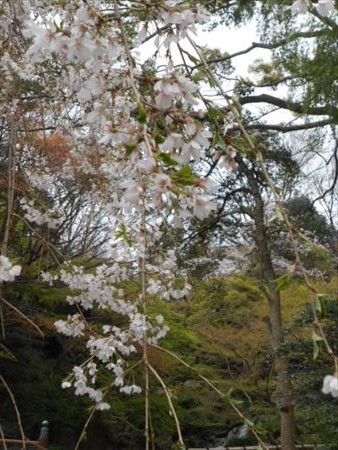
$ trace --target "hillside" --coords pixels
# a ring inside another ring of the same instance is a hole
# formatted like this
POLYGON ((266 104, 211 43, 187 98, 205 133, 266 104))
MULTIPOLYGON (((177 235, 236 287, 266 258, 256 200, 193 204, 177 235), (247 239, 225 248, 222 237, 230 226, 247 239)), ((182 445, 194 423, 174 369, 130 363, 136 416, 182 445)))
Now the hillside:
MULTIPOLYGON (((197 374, 204 376, 225 393, 265 437, 269 442, 278 442, 278 416, 274 403, 274 380, 271 354, 265 333, 266 302, 256 282, 244 275, 240 277, 217 278, 197 283, 189 298, 183 301, 160 303, 154 299, 151 309, 153 314, 162 314, 171 330, 161 344, 164 348, 175 354, 195 370, 190 370, 167 352, 156 348, 150 350, 150 361, 166 383, 180 420, 186 444, 192 446, 236 444, 235 430, 243 424, 226 400, 220 398, 197 374), (228 440, 230 430, 235 438, 228 440)), ((28 437, 37 438, 41 421, 47 418, 50 423, 50 450, 73 449, 88 415, 89 403, 82 398, 74 397, 73 392, 61 389, 61 383, 73 366, 84 361, 86 357, 80 343, 56 334, 53 323, 56 319, 69 313, 70 308, 65 302, 66 290, 61 287, 49 287, 39 282, 22 279, 6 286, 5 297, 43 329, 44 340, 15 313, 5 308, 6 339, 1 339, 0 371, 14 395, 28 437)), ((332 414, 332 404, 335 400, 320 393, 323 377, 331 371, 327 357, 320 357, 314 362, 311 335, 311 318, 307 291, 300 281, 296 280, 283 293, 283 313, 285 322, 286 348, 291 359, 298 424, 298 441, 304 443, 329 443, 338 441, 338 418, 332 414)), ((80 448, 86 450, 102 449, 137 450, 142 448, 144 419, 144 400, 142 395, 128 396, 112 390, 109 396, 110 410, 97 413, 90 423, 86 437, 80 448)), ((158 449, 169 449, 176 439, 175 423, 170 413, 163 389, 156 380, 151 379, 151 418, 158 449)), ((325 326, 330 339, 337 347, 338 288, 337 277, 328 282, 315 280, 317 289, 328 294, 325 304, 327 311, 325 326)), ((0 423, 6 437, 19 437, 19 432, 14 409, 7 392, 1 385, 0 423)), ((133 373, 134 381, 142 384, 143 375, 141 369, 133 373)), ((93 324, 99 323, 102 318, 99 312, 87 319, 93 324)), ((256 443, 250 432, 245 440, 237 441, 245 444, 256 443)), ((137 289, 137 284, 129 283, 130 291, 137 289)), ((111 321, 117 320, 112 314, 111 321)))

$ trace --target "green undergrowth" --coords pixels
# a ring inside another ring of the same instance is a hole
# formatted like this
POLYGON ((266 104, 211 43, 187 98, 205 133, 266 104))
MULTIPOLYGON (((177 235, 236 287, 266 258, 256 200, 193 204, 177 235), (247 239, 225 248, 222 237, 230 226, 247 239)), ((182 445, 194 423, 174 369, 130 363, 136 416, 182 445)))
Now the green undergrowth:
MULTIPOLYGON (((163 315, 170 331, 160 344, 165 349, 149 348, 149 359, 166 384, 179 418, 188 446, 211 446, 226 435, 229 430, 243 423, 226 400, 220 398, 197 374, 206 377, 236 404, 270 442, 277 442, 279 434, 278 411, 275 405, 273 362, 266 333, 265 320, 268 313, 267 302, 255 280, 245 276, 195 282, 189 299, 164 303, 152 298, 148 310, 152 316, 163 315), (187 368, 179 359, 192 367, 187 368), (175 353, 176 358, 167 352, 175 353)), ((63 286, 51 287, 41 283, 22 280, 8 285, 4 296, 42 328, 46 336, 42 340, 24 321, 12 314, 7 317, 6 340, 1 340, 0 355, 0 371, 10 384, 22 415, 27 434, 33 438, 37 436, 39 424, 46 418, 51 422, 51 450, 64 450, 73 448, 89 413, 90 402, 74 396, 71 390, 60 390, 60 384, 72 367, 84 361, 87 355, 82 340, 69 339, 56 334, 53 323, 57 318, 66 316, 72 309, 64 301, 69 292, 63 286)), ((335 400, 320 393, 323 376, 332 372, 331 363, 323 351, 314 362, 311 335, 311 309, 308 304, 309 294, 300 279, 294 279, 282 293, 282 300, 286 342, 284 350, 290 357, 298 422, 298 439, 304 443, 324 443, 338 440, 336 415, 332 414, 335 400)), ((136 450, 144 447, 144 395, 129 396, 112 391, 109 395, 111 410, 97 413, 80 448, 85 450, 102 449, 136 450)), ((158 450, 169 450, 177 439, 174 421, 162 386, 152 376, 151 381, 151 419, 158 450)), ((315 281, 317 291, 329 293, 325 300, 327 317, 323 318, 328 335, 337 343, 338 291, 337 278, 330 281, 315 281)), ((15 437, 18 433, 13 407, 4 387, 0 387, 1 398, 5 398, 0 408, 0 421, 7 435, 15 437)), ((98 311, 87 317, 95 326, 106 320, 122 320, 98 311)), ((130 282, 123 287, 130 299, 139 293, 139 284, 130 282)), ((128 380, 142 385, 145 380, 143 372, 139 367, 128 380)), ((251 436, 243 444, 248 445, 254 442, 251 436)), ((102 375, 101 382, 109 381, 108 375, 102 375)))

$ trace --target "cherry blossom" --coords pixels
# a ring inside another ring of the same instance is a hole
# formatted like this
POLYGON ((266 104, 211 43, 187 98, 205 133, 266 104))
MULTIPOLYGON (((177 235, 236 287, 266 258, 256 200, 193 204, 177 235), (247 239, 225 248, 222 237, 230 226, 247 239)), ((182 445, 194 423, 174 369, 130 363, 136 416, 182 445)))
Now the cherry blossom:
POLYGON ((41 210, 36 208, 33 200, 26 201, 28 200, 25 197, 20 200, 20 207, 25 211, 24 216, 29 222, 33 222, 39 225, 45 225, 52 229, 57 227, 60 222, 60 218, 55 217, 59 211, 57 211, 54 209, 49 209, 44 213, 41 212, 41 210))
POLYGON ((324 377, 322 391, 325 394, 331 394, 333 397, 338 398, 338 379, 337 375, 331 376, 332 375, 328 375, 324 377))
POLYGON ((211 211, 215 209, 215 204, 210 201, 207 196, 201 195, 195 195, 193 199, 193 215, 202 220, 208 217, 211 211))
POLYGON ((298 12, 303 14, 306 13, 311 5, 311 2, 308 0, 297 0, 293 2, 292 7, 292 11, 294 12, 298 12))
POLYGON ((120 392, 130 395, 131 394, 137 393, 141 393, 142 391, 142 390, 139 386, 135 385, 132 385, 128 386, 124 386, 120 388, 120 392))
POLYGON ((183 100, 185 108, 197 104, 197 102, 193 95, 198 90, 198 86, 193 82, 178 72, 173 72, 170 77, 164 77, 155 83, 154 89, 157 94, 155 98, 156 105, 161 109, 165 110, 170 108, 173 104, 174 100, 178 99, 183 100))
POLYGON ((68 315, 68 317, 67 321, 64 321, 60 320, 55 322, 55 326, 58 331, 68 336, 78 337, 79 336, 83 336, 83 330, 85 329, 85 325, 78 314, 73 314, 75 315, 68 315))
MULTIPOLYGON (((85 343, 88 359, 81 365, 75 366, 71 374, 61 383, 63 388, 74 388, 75 395, 87 395, 94 403, 97 410, 109 409, 104 387, 100 385, 98 373, 102 370, 110 375, 109 385, 128 395, 140 393, 143 388, 126 382, 126 371, 133 367, 131 361, 139 357, 144 367, 148 364, 145 350, 148 344, 159 344, 169 330, 162 315, 151 316, 147 308, 148 302, 178 300, 188 296, 191 288, 186 271, 178 270, 175 249, 167 249, 160 246, 161 226, 182 227, 187 219, 206 220, 217 208, 208 195, 219 188, 214 180, 199 175, 205 155, 211 147, 212 134, 202 119, 206 111, 200 111, 202 82, 194 80, 184 66, 175 67, 173 47, 184 45, 184 39, 191 41, 198 25, 209 21, 209 15, 201 5, 177 0, 166 0, 158 2, 137 2, 137 8, 132 8, 133 2, 111 2, 108 6, 95 1, 49 2, 36 0, 20 2, 20 15, 6 4, 3 15, 9 17, 0 23, 4 43, 8 41, 11 45, 1 55, 0 70, 4 80, 3 90, 10 92, 11 83, 20 84, 19 80, 34 81, 36 91, 41 92, 41 116, 33 119, 27 114, 23 123, 43 124, 44 133, 53 128, 68 139, 70 149, 66 162, 60 167, 40 173, 38 164, 21 168, 30 186, 44 194, 52 193, 58 186, 58 176, 66 183, 83 177, 88 188, 88 199, 105 210, 105 221, 110 226, 109 241, 102 250, 106 262, 91 270, 64 261, 56 273, 42 272, 41 279, 50 285, 57 281, 68 288, 67 303, 78 311, 55 322, 57 331, 71 338, 79 338, 85 343), (155 48, 154 61, 158 55, 165 57, 163 67, 146 77, 137 57, 140 44, 152 35, 155 48), (85 319, 83 311, 94 311, 103 317, 119 315, 119 322, 99 324, 85 319), (139 292, 128 296, 121 287, 132 279, 141 284, 139 292), (24 32, 15 38, 12 24, 20 22, 24 32), (130 36, 127 31, 132 29, 136 33, 130 36)), ((20 202, 23 218, 31 224, 56 228, 62 220, 63 213, 62 204, 40 205, 27 195, 20 202)), ((292 2, 292 12, 307 13, 313 5, 321 16, 326 16, 333 10, 334 1, 323 0, 313 3, 309 0, 297 0, 292 2)), ((218 168, 237 169, 235 148, 230 144, 218 150, 218 168)), ((0 281, 11 281, 20 274, 21 267, 11 263, 7 257, 0 256, 0 281)), ((323 393, 338 397, 337 376, 324 377, 323 393)), ((225 257, 217 267, 221 274, 233 273, 238 266, 225 257)), ((221 126, 225 135, 236 123, 234 114, 227 113, 221 126)), ((14 98, 8 104, 6 114, 12 115, 18 110, 19 100, 14 98)), ((37 149, 25 146, 25 155, 34 154, 37 149)))
MULTIPOLYGON (((316 9, 321 16, 328 16, 330 12, 334 11, 334 1, 332 0, 318 0, 318 2, 314 5, 316 9)), ((312 5, 312 2, 309 0, 297 0, 293 2, 292 7, 292 11, 294 12, 298 12, 303 14, 307 12, 312 5)))
POLYGON ((21 270, 21 266, 17 265, 13 265, 7 257, 3 255, 0 255, 0 283, 3 281, 13 281, 16 277, 20 275, 21 270))
POLYGON ((318 3, 316 4, 316 8, 319 14, 323 16, 327 16, 331 12, 334 10, 334 1, 332 0, 318 0, 318 3))

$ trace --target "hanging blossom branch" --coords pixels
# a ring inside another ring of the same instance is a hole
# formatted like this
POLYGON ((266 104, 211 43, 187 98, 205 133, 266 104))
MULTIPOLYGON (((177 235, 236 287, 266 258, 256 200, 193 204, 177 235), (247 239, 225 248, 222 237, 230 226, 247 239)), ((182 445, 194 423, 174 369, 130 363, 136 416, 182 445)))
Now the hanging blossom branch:
MULTIPOLYGON (((73 314, 55 323, 57 330, 71 337, 87 336, 88 360, 73 371, 63 384, 64 388, 74 386, 76 395, 88 395, 95 403, 95 409, 102 410, 110 407, 105 398, 105 387, 98 384, 97 373, 102 368, 111 373, 114 387, 127 394, 141 392, 141 386, 126 384, 125 375, 141 348, 145 377, 146 449, 150 446, 149 370, 160 381, 148 360, 147 345, 158 343, 168 331, 162 316, 152 317, 147 307, 149 299, 155 296, 165 300, 182 298, 189 292, 190 286, 184 273, 178 273, 175 251, 159 248, 163 215, 168 216, 171 226, 180 226, 186 217, 206 218, 215 208, 208 195, 208 180, 201 180, 191 167, 191 161, 200 162, 210 144, 211 133, 197 119, 206 112, 198 110, 199 85, 186 73, 175 68, 172 48, 187 37, 194 48, 198 50, 191 37, 196 25, 208 21, 207 13, 198 5, 190 9, 175 1, 169 0, 157 3, 135 2, 139 8, 131 8, 132 2, 114 1, 114 8, 107 12, 99 2, 89 1, 58 5, 46 9, 44 2, 33 2, 37 20, 33 20, 30 9, 20 12, 24 37, 31 45, 18 62, 7 52, 0 61, 0 71, 10 64, 23 79, 32 80, 52 95, 62 113, 55 118, 55 127, 69 139, 73 164, 65 164, 63 168, 65 180, 82 173, 92 181, 91 199, 104 207, 107 214, 112 220, 111 240, 105 248, 106 255, 114 264, 102 264, 89 274, 84 268, 67 263, 58 274, 43 275, 48 282, 60 281, 70 288, 69 303, 85 310, 95 310, 120 316, 122 325, 117 326, 109 322, 101 327, 91 325, 89 334, 82 313, 73 314), (160 30, 154 41, 157 56, 163 53, 166 63, 163 77, 144 76, 133 51, 155 30, 160 30), (140 280, 140 291, 131 299, 122 287, 130 279, 140 280), (130 36, 125 30, 134 28, 135 35, 130 36), (81 123, 83 127, 74 127, 74 123, 81 123), (127 17, 124 13, 126 8, 130 13, 127 17)), ((247 138, 251 142, 235 109, 231 106, 233 115, 247 138)), ((215 79, 200 52, 199 57, 211 79, 215 79)), ((43 219, 31 211, 38 221, 43 219)), ((229 149, 230 159, 234 150, 229 149)), ((183 442, 178 431, 179 443, 183 442)))
MULTIPOLYGON (((210 134, 196 119, 198 85, 174 67, 171 47, 184 38, 189 30, 194 31, 195 24, 205 22, 208 18, 206 12, 198 5, 191 11, 169 0, 158 4, 144 4, 150 18, 140 29, 134 40, 136 46, 147 38, 151 28, 156 29, 159 22, 161 31, 155 40, 158 54, 164 48, 167 64, 164 77, 147 82, 150 93, 143 94, 141 85, 144 81, 131 50, 131 39, 125 31, 124 21, 133 21, 137 28, 137 17, 126 19, 122 13, 123 2, 114 1, 114 14, 107 14, 94 2, 83 2, 77 7, 69 5, 55 7, 52 14, 36 1, 35 5, 38 21, 33 21, 29 10, 22 14, 25 38, 32 40, 18 70, 26 78, 31 77, 46 90, 51 86, 52 98, 57 98, 57 92, 62 92, 67 102, 63 107, 76 112, 83 127, 75 127, 72 118, 57 117, 55 127, 63 131, 73 146, 72 155, 78 170, 92 179, 97 177, 105 187, 101 191, 97 185, 92 193, 93 201, 100 201, 114 220, 110 245, 106 249, 107 256, 116 263, 97 267, 95 273, 87 273, 83 267, 74 267, 68 264, 57 274, 43 274, 44 279, 51 284, 58 279, 71 289, 68 302, 86 310, 95 309, 121 315, 124 319, 124 326, 103 325, 101 331, 92 326, 87 345, 91 357, 80 366, 74 367, 73 372, 63 383, 64 388, 74 386, 76 395, 87 395, 96 403, 95 410, 109 408, 104 387, 97 387, 97 375, 100 365, 113 374, 113 385, 126 393, 140 392, 140 386, 125 384, 125 375, 132 366, 128 366, 128 358, 143 348, 146 400, 146 449, 150 446, 149 369, 165 389, 158 372, 148 363, 147 343, 155 344, 168 332, 161 316, 157 316, 152 324, 147 308, 148 297, 156 296, 165 300, 183 298, 191 288, 181 273, 178 285, 175 250, 159 251, 158 243, 161 238, 160 227, 164 210, 172 224, 179 225, 185 217, 194 216, 203 220, 215 207, 206 194, 208 180, 200 180, 189 166, 192 159, 199 161, 205 148, 209 147, 210 134), (131 301, 120 286, 138 273, 141 277, 141 294, 131 301), (50 70, 41 74, 40 68, 44 61, 54 61, 50 70), (56 59, 58 63, 57 77, 53 69, 56 59)), ((78 337, 86 335, 87 329, 82 313, 68 315, 68 320, 56 321, 57 330, 69 336, 78 337)), ((48 217, 42 217, 27 202, 22 205, 34 222, 48 221, 48 217)), ((77 174, 69 163, 64 168, 64 178, 70 178, 77 174)), ((178 419, 169 396, 170 403, 177 425, 179 444, 183 445, 178 419)), ((2 60, 18 68, 10 55, 6 54, 2 60)))
MULTIPOLYGON (((43 275, 47 282, 60 280, 73 291, 67 301, 84 309, 97 309, 123 315, 126 326, 103 325, 101 333, 94 329, 86 343, 91 356, 84 364, 75 367, 71 376, 63 383, 63 387, 74 386, 76 395, 87 395, 96 402, 96 410, 110 407, 104 400, 103 388, 96 387, 96 377, 100 364, 113 374, 115 386, 125 393, 140 392, 139 386, 125 386, 124 376, 128 366, 127 358, 136 353, 139 345, 143 348, 143 356, 146 375, 146 445, 149 446, 149 393, 147 343, 156 343, 168 332, 161 316, 157 316, 152 325, 147 309, 147 297, 156 295, 165 299, 185 297, 190 288, 186 280, 177 286, 176 256, 172 249, 167 253, 156 248, 161 235, 160 227, 163 210, 167 209, 172 220, 194 215, 203 219, 214 208, 199 181, 188 165, 192 156, 197 157, 199 152, 209 145, 209 135, 190 115, 190 110, 196 103, 194 95, 199 87, 182 73, 173 69, 169 46, 175 41, 183 38, 188 28, 206 20, 206 14, 198 7, 195 12, 174 8, 171 1, 153 7, 154 21, 159 19, 168 30, 160 36, 156 45, 167 49, 168 67, 166 75, 155 83, 152 93, 143 100, 139 86, 140 72, 129 49, 130 39, 125 32, 120 9, 121 2, 115 2, 115 14, 110 18, 97 5, 84 3, 74 10, 72 5, 56 8, 52 15, 37 7, 38 22, 33 21, 28 10, 24 19, 24 35, 33 41, 21 63, 26 79, 30 75, 43 86, 53 85, 55 93, 59 89, 67 93, 67 102, 79 111, 83 128, 74 130, 72 121, 59 120, 58 126, 74 145, 72 156, 77 162, 77 169, 91 177, 98 176, 104 181, 105 192, 95 189, 92 199, 104 203, 108 213, 115 221, 110 245, 106 249, 107 256, 116 261, 112 266, 100 265, 94 273, 87 274, 83 267, 73 267, 68 264, 59 274, 43 275), (119 285, 134 276, 141 274, 141 294, 131 301, 119 285), (39 75, 39 67, 50 59, 60 58, 58 76, 52 71, 39 75), (169 132, 160 134, 160 123, 164 119, 169 132), (96 166, 90 162, 100 148, 100 159, 96 166), (59 25, 50 19, 54 15, 59 17, 59 25), (149 258, 151 252, 157 257, 149 258)), ((58 330, 69 336, 78 337, 86 334, 86 325, 81 314, 77 313, 55 323, 58 330)), ((42 224, 48 221, 48 217, 42 217, 31 204, 23 201, 22 206, 29 215, 28 219, 42 224)), ((70 165, 65 167, 64 177, 72 177, 70 165)), ((15 66, 9 54, 5 60, 15 66)), ((139 40, 146 29, 140 29, 139 40)))

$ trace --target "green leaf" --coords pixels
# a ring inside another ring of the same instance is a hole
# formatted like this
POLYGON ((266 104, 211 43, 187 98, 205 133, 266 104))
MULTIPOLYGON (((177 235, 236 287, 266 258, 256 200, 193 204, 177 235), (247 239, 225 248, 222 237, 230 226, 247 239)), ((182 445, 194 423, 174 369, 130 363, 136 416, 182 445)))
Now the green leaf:
POLYGON ((0 360, 2 359, 6 359, 12 361, 17 361, 17 359, 13 353, 11 352, 10 351, 6 346, 1 343, 0 344, 0 360))
POLYGON ((315 307, 316 311, 320 314, 322 314, 323 310, 322 303, 320 299, 317 298, 319 297, 316 298, 315 307))
POLYGON ((319 342, 324 340, 322 336, 318 335, 314 329, 312 332, 312 340, 316 342, 319 342))
POLYGON ((226 144, 225 146, 224 139, 217 133, 215 133, 213 137, 213 146, 217 146, 224 150, 226 149, 226 144))
POLYGON ((211 88, 216 88, 218 87, 216 82, 213 76, 212 76, 207 73, 206 76, 207 74, 207 79, 211 88))
POLYGON ((256 427, 255 426, 253 421, 249 419, 245 419, 245 424, 249 425, 248 426, 248 427, 252 428, 256 427))
POLYGON ((313 359, 316 360, 318 358, 320 350, 320 348, 317 341, 313 341, 313 359))
POLYGON ((232 386, 227 392, 226 396, 227 395, 230 399, 231 397, 234 389, 232 386))
POLYGON ((277 288, 276 288, 278 293, 279 292, 287 288, 290 284, 294 276, 294 273, 292 272, 287 274, 286 274, 276 280, 277 288))
POLYGON ((242 106, 238 101, 236 97, 232 97, 233 105, 236 109, 240 116, 242 115, 242 106))
POLYGON ((85 430, 84 433, 83 431, 80 437, 79 442, 86 442, 87 440, 87 434, 85 430))
POLYGON ((176 182, 186 186, 190 186, 195 184, 196 178, 193 174, 192 170, 190 166, 183 166, 180 170, 176 172, 172 175, 172 179, 176 182))
POLYGON ((186 449, 185 445, 184 445, 180 443, 175 443, 177 444, 173 444, 171 448, 173 450, 186 450, 186 449))
POLYGON ((315 330, 312 331, 313 349, 313 358, 315 361, 318 357, 320 353, 320 348, 321 350, 320 344, 323 340, 323 338, 317 334, 315 330))
POLYGON ((324 316, 326 311, 324 301, 326 300, 327 296, 326 294, 322 294, 320 293, 316 295, 315 307, 317 312, 322 316, 324 316))
POLYGON ((124 240, 130 248, 131 247, 133 243, 133 241, 129 236, 127 232, 126 226, 123 224, 121 224, 120 230, 115 233, 115 237, 118 239, 119 238, 125 239, 124 240))
POLYGON ((306 245, 313 245, 313 244, 309 238, 303 234, 301 233, 299 233, 298 236, 297 236, 300 243, 306 245))
POLYGON ((222 112, 218 109, 211 107, 209 107, 207 111, 207 117, 212 121, 218 122, 219 120, 223 120, 224 118, 224 116, 222 112))
POLYGON ((146 123, 147 117, 147 111, 143 105, 142 104, 138 104, 137 111, 137 119, 139 123, 144 124, 146 123))
POLYGON ((189 52, 187 52, 188 57, 194 64, 198 65, 202 62, 201 61, 189 52))
POLYGON ((281 211, 279 210, 281 209, 277 209, 274 214, 273 214, 269 220, 270 223, 278 223, 283 222, 283 216, 281 211))
POLYGON ((251 156, 251 157, 255 156, 253 154, 249 155, 249 150, 246 142, 240 137, 233 137, 232 140, 232 144, 236 151, 237 151, 246 155, 247 156, 251 156))
MULTIPOLYGON (((256 161, 259 163, 264 163, 264 159, 262 153, 259 151, 256 155, 256 161)), ((274 189, 277 190, 278 188, 277 189, 275 185, 274 189)))
POLYGON ((167 166, 172 167, 177 166, 178 164, 178 162, 176 160, 172 159, 170 155, 166 153, 160 153, 156 158, 156 160, 160 161, 167 166))
POLYGON ((136 149, 137 148, 137 144, 133 143, 131 144, 125 144, 126 156, 129 157, 136 149))
POLYGON ((166 138, 159 133, 157 133, 154 138, 156 144, 159 145, 163 143, 164 143, 165 139, 166 138))

